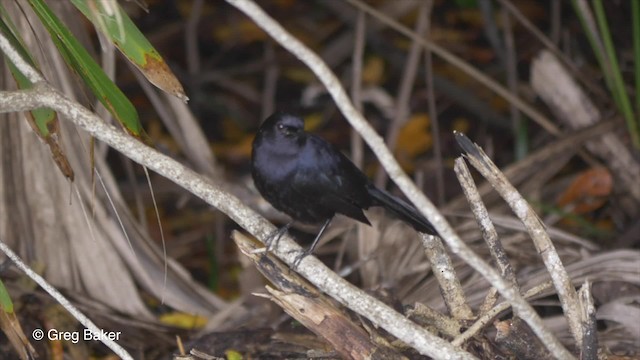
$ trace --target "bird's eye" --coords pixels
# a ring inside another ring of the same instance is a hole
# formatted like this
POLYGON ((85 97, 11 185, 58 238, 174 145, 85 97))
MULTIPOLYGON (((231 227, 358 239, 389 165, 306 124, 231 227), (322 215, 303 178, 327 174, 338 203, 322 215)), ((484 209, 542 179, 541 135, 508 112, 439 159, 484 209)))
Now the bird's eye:
POLYGON ((277 127, 278 130, 282 132, 285 136, 290 136, 296 133, 296 129, 294 127, 285 125, 283 124, 278 124, 277 127))

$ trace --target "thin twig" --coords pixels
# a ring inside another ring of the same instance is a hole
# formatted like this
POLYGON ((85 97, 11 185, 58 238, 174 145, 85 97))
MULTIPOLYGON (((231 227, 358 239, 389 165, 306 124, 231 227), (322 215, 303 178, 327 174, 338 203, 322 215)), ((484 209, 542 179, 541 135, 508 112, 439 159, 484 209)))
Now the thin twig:
POLYGON ((459 132, 456 136, 459 144, 466 153, 466 158, 492 185, 523 223, 531 237, 537 250, 541 257, 554 284, 572 334, 577 344, 582 345, 582 333, 580 325, 580 316, 578 312, 578 302, 577 295, 570 278, 550 238, 538 216, 528 203, 499 170, 483 150, 459 132))
POLYGON ((581 320, 584 336, 583 343, 581 349, 581 359, 588 360, 594 360, 598 359, 598 334, 596 314, 596 309, 591 290, 591 283, 586 279, 578 292, 580 303, 581 320))
POLYGON ((496 21, 495 10, 492 0, 478 0, 478 6, 482 15, 484 25, 483 29, 485 36, 490 44, 499 61, 499 62, 503 67, 506 63, 505 46, 501 39, 496 21))
POLYGON ((279 69, 275 59, 275 55, 274 44, 269 41, 265 41, 264 46, 264 54, 265 62, 267 65, 264 80, 264 89, 262 99, 262 105, 261 118, 264 119, 275 111, 275 102, 277 86, 279 74, 279 69))
POLYGON ((455 160, 454 170, 465 194, 470 204, 472 212, 478 223, 485 241, 490 251, 490 253, 497 265, 503 277, 513 286, 519 291, 519 288, 514 270, 502 245, 499 240, 497 232, 489 216, 488 210, 484 205, 475 185, 472 177, 464 161, 460 158, 455 160))
MULTIPOLYGON (((452 341, 453 345, 462 346, 463 343, 477 334, 498 315, 509 308, 510 304, 507 302, 502 302, 495 306, 489 311, 483 314, 470 326, 459 336, 452 341)), ((526 299, 530 298, 552 287, 552 283, 549 281, 531 288, 522 295, 526 299)))
MULTIPOLYGON (((514 38, 513 33, 513 29, 509 13, 504 9, 500 12, 502 13, 504 32, 504 66, 506 67, 507 85, 508 89, 514 94, 518 94, 518 83, 517 58, 514 38)), ((519 160, 525 157, 527 153, 528 147, 527 141, 526 126, 518 109, 512 102, 509 105, 512 129, 515 141, 515 158, 519 160)))
POLYGON ((43 289, 48 293, 76 319, 85 327, 90 330, 94 337, 111 349, 114 353, 124 359, 133 359, 133 357, 123 348, 107 336, 104 335, 104 331, 94 324, 90 319, 74 306, 70 302, 67 298, 66 298, 42 277, 26 265, 4 242, 0 241, 0 250, 6 254, 14 263, 16 266, 33 280, 43 289))
MULTIPOLYGON (((385 140, 389 148, 394 149, 398 140, 398 136, 402 127, 406 122, 410 114, 410 101, 420 60, 421 46, 416 39, 412 39, 412 43, 407 58, 398 91, 398 95, 394 117, 391 122, 386 135, 385 140)), ((428 8, 426 3, 422 3, 418 11, 418 16, 414 31, 421 36, 425 33, 428 23, 428 8)), ((383 168, 379 168, 374 179, 374 183, 379 187, 383 187, 387 178, 383 168)))
MULTIPOLYGON (((366 42, 366 14, 362 11, 358 11, 354 36, 354 45, 352 61, 351 95, 354 105, 359 112, 363 112, 362 95, 362 72, 364 57, 364 53, 366 42)), ((364 161, 364 143, 362 138, 357 131, 351 129, 351 159, 357 167, 362 168, 364 161)), ((365 225, 358 223, 356 226, 358 247, 359 251, 363 253, 364 257, 367 257, 366 251, 377 246, 369 241, 366 235, 365 225), (373 246, 366 246, 367 244, 373 246)), ((342 262, 347 246, 348 239, 345 237, 342 242, 335 264, 334 269, 340 269, 342 266, 342 262)))
POLYGON ((185 35, 185 45, 187 65, 188 73, 193 76, 197 76, 201 70, 200 61, 200 53, 198 43, 198 26, 202 16, 203 0, 193 0, 192 6, 189 17, 186 23, 184 37, 185 35))
MULTIPOLYGON (((355 107, 360 112, 362 112, 362 71, 365 45, 366 15, 363 11, 359 11, 356 23, 354 46, 354 50, 352 60, 351 97, 355 107)), ((351 130, 351 159, 355 165, 361 168, 363 164, 364 156, 363 141, 357 131, 351 130)))
POLYGON ((421 237, 422 243, 433 273, 438 282, 441 294, 445 302, 446 307, 453 318, 463 320, 467 320, 473 318, 473 313, 465 298, 463 289, 457 276, 451 258, 447 253, 443 243, 437 236, 422 234, 421 237))
MULTIPOLYGON (((441 137, 434 85, 433 57, 430 51, 426 49, 424 50, 425 68, 425 79, 427 94, 428 111, 431 127, 431 131, 433 138, 433 146, 435 165, 436 191, 436 204, 441 207, 445 202, 445 195, 446 191, 444 177, 444 171, 441 144, 441 137)), ((428 14, 429 12, 427 28, 425 32, 426 38, 431 37, 431 28, 430 24, 433 6, 433 0, 427 0, 428 14)))

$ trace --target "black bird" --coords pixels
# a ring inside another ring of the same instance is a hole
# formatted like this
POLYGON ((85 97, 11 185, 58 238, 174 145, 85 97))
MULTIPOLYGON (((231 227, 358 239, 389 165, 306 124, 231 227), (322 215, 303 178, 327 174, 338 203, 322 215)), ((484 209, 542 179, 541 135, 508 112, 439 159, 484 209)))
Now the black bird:
MULTIPOLYGON (((318 136, 305 132, 303 119, 297 116, 281 112, 277 112, 266 119, 260 127, 252 145, 252 174, 255 185, 263 197, 277 209, 287 214, 295 221, 306 223, 323 223, 322 227, 309 249, 296 259, 296 264, 315 249, 318 241, 336 213, 340 213, 363 223, 371 225, 362 210, 374 206, 381 206, 390 211, 420 232, 435 235, 436 232, 430 222, 426 219, 412 206, 383 190, 376 188, 354 164, 334 146, 318 136)), ((269 238, 268 247, 276 234, 276 241, 291 226, 290 222, 269 238)))

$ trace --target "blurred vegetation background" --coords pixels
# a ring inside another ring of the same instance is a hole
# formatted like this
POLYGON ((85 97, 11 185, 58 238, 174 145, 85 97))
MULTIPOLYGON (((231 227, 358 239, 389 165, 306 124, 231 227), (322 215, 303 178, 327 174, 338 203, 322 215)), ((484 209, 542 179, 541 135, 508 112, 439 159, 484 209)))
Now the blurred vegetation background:
MULTIPOLYGON (((452 131, 463 132, 484 149, 537 211, 576 285, 589 278, 598 309, 599 343, 603 354, 638 355, 640 276, 640 134, 637 114, 640 110, 640 5, 638 1, 416 0, 325 1, 261 0, 257 4, 321 57, 338 77, 368 121, 385 139, 400 163, 473 249, 488 258, 488 251, 453 173, 453 162, 460 154, 452 131)), ((103 328, 124 332, 121 342, 136 358, 161 358, 176 352, 175 334, 217 356, 256 358, 293 356, 309 349, 326 349, 313 333, 303 331, 274 304, 251 293, 264 291, 265 280, 230 241, 230 231, 239 228, 222 214, 162 177, 146 171, 51 112, 0 113, 1 182, 0 187, 0 238, 103 328)), ((295 112, 305 117, 307 128, 343 149, 378 185, 396 191, 373 155, 354 133, 313 73, 272 39, 248 17, 223 0, 80 1, 17 0, 0 4, 0 29, 55 87, 147 144, 207 176, 279 226, 288 220, 258 196, 249 173, 251 142, 261 121, 277 109, 295 112)), ((333 225, 317 255, 351 282, 395 305, 424 304, 446 313, 439 290, 414 231, 373 209, 371 229, 342 218, 333 225)), ((110 357, 103 346, 92 342, 36 342, 28 336, 34 328, 80 329, 75 320, 6 261, 0 274, 13 309, 5 307, 0 344, 6 353, 26 354, 28 345, 5 334, 18 324, 40 357, 110 357)), ((521 225, 501 200, 485 186, 481 192, 523 290, 548 280, 537 252, 521 225)), ((572 348, 555 294, 549 288, 530 299, 552 330, 572 348)), ((490 285, 460 259, 454 257, 455 267, 471 308, 479 309, 490 285)), ((491 340, 496 332, 489 327, 465 346, 483 358, 514 355, 491 340)), ((3 91, 33 86, 6 60, 0 83, 3 91)), ((302 245, 313 238, 315 227, 301 227, 293 233, 302 245)))

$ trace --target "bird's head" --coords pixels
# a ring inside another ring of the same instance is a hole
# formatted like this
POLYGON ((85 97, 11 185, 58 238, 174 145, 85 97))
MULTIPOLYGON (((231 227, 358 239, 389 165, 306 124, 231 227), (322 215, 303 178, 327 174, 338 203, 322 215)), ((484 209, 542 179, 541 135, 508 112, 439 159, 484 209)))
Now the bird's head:
POLYGON ((298 140, 304 133, 304 121, 301 117, 286 113, 281 112, 277 112, 266 119, 260 127, 259 131, 259 135, 275 139, 281 139, 298 140))

